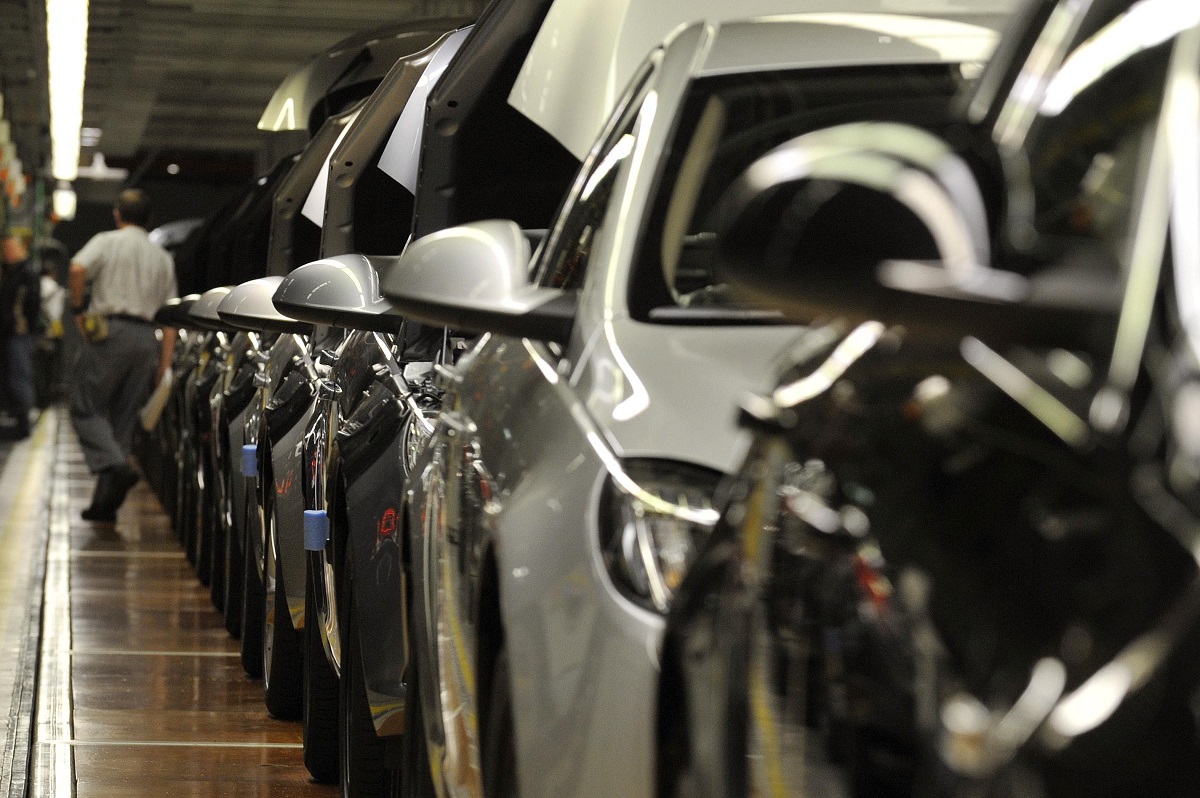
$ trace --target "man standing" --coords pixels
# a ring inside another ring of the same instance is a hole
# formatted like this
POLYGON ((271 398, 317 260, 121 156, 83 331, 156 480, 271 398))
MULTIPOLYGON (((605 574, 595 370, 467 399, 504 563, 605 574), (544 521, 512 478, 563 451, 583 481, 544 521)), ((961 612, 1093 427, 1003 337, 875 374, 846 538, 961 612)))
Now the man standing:
POLYGON ((3 270, 0 276, 0 336, 4 342, 4 355, 7 361, 5 388, 15 423, 11 428, 0 429, 0 437, 17 440, 27 438, 30 433, 30 414, 34 402, 33 359, 35 340, 40 317, 40 297, 37 273, 33 270, 25 240, 14 234, 9 234, 3 240, 3 270))
POLYGON ((129 490, 138 482, 138 475, 130 463, 133 433, 138 411, 149 396, 156 381, 169 366, 175 340, 175 329, 163 328, 160 341, 152 317, 162 304, 177 295, 173 261, 167 251, 149 241, 146 227, 149 217, 148 199, 143 191, 131 188, 118 195, 113 214, 118 229, 95 235, 75 256, 70 266, 69 285, 72 314, 86 340, 74 376, 70 409, 72 421, 83 448, 86 464, 98 478, 91 505, 83 511, 83 519, 111 523, 129 490), (88 283, 91 287, 90 305, 83 304, 88 283))

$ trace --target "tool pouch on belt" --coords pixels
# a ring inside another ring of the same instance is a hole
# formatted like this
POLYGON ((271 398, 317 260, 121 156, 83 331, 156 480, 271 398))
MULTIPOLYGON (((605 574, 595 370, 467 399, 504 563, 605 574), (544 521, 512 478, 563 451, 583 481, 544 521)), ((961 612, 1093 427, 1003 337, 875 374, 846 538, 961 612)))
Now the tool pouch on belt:
POLYGON ((83 334, 87 341, 91 343, 97 343, 106 339, 109 333, 108 321, 107 317, 101 314, 93 312, 87 312, 83 318, 83 334))

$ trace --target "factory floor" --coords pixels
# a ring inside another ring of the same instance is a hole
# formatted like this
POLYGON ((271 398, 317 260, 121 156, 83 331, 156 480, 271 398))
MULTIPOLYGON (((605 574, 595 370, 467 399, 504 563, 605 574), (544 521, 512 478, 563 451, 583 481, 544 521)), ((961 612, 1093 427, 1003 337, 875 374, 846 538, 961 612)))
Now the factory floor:
POLYGON ((239 796, 333 798, 338 787, 313 783, 303 765, 300 724, 270 719, 263 705, 261 681, 248 678, 241 667, 238 642, 231 638, 188 562, 158 502, 143 481, 131 492, 114 525, 88 523, 79 517, 94 488, 64 410, 44 410, 29 440, 0 444, 0 703, 8 701, 0 763, 0 798, 105 798, 239 796))

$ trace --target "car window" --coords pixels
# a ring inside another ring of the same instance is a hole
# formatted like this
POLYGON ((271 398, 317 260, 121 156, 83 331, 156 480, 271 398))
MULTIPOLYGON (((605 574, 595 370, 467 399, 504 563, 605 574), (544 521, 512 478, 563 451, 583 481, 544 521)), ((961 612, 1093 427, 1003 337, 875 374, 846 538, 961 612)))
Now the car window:
POLYGON ((758 157, 798 135, 843 122, 865 120, 899 120, 932 127, 944 126, 949 117, 949 101, 964 83, 958 66, 937 64, 807 70, 712 77, 694 81, 679 115, 653 193, 655 198, 641 235, 629 299, 630 311, 635 318, 662 323, 746 322, 752 317, 722 312, 739 310, 714 271, 716 208, 727 187, 758 157))
POLYGON ((593 245, 606 219, 614 186, 634 149, 635 129, 654 63, 653 59, 648 61, 634 78, 615 111, 605 132, 582 166, 541 252, 535 271, 535 282, 544 287, 575 289, 581 287, 589 263, 593 245))

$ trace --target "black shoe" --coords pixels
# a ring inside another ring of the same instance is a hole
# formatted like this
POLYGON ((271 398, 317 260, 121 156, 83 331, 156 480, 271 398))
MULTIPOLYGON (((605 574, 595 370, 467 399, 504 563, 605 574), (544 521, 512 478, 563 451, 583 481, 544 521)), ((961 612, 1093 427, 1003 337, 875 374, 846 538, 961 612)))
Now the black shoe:
POLYGON ((130 490, 140 481, 140 476, 137 471, 128 465, 117 466, 113 477, 114 511, 121 506, 130 490))
POLYGON ((88 507, 84 510, 84 513, 92 512, 99 508, 111 503, 112 499, 112 478, 115 473, 115 469, 111 467, 98 472, 91 502, 88 507))
POLYGON ((112 524, 116 522, 116 510, 110 507, 102 507, 98 508, 93 505, 86 508, 81 512, 81 517, 87 521, 112 524))
POLYGON ((81 512, 81 517, 85 520, 106 523, 114 523, 117 510, 123 502, 128 492, 140 480, 137 472, 128 465, 118 465, 99 471, 96 487, 91 504, 81 512))

